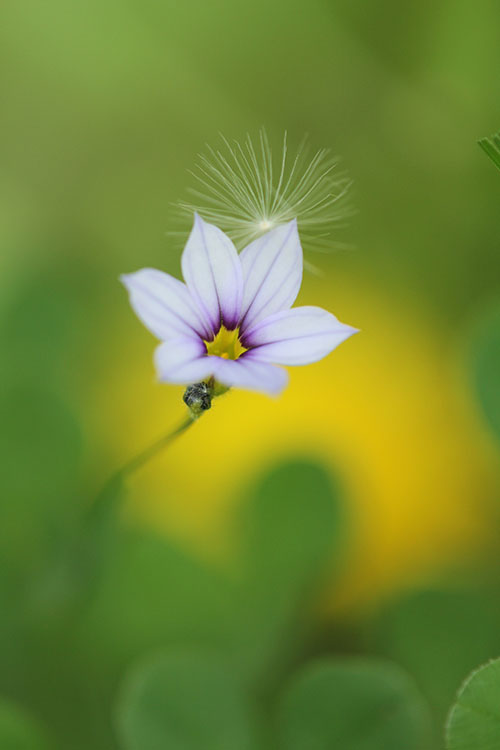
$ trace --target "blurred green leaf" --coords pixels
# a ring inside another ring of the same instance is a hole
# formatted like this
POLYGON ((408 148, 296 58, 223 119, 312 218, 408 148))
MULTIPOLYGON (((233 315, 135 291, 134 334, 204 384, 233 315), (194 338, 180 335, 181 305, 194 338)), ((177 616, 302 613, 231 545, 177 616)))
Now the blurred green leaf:
POLYGON ((85 647, 97 662, 105 660, 121 665, 148 649, 156 649, 171 643, 225 645, 235 629, 234 620, 235 588, 222 574, 192 557, 171 541, 158 535, 137 530, 123 529, 99 587, 97 595, 83 619, 82 635, 85 639, 85 647))
POLYGON ((410 678, 396 666, 384 661, 351 659, 335 660, 325 659, 305 668, 292 682, 282 700, 278 715, 279 750, 367 750, 431 750, 430 723, 428 709, 410 678))
POLYGON ((122 747, 126 750, 222 750, 247 750, 254 747, 253 713, 246 697, 231 670, 214 655, 198 652, 162 654, 135 667, 127 677, 119 698, 117 712, 117 725, 122 747))
POLYGON ((85 609, 96 595, 102 579, 106 574, 106 569, 112 558, 121 528, 120 523, 119 509, 123 493, 123 483, 120 476, 115 476, 103 489, 94 503, 86 511, 75 527, 68 530, 67 537, 62 544, 55 546, 44 569, 40 568, 37 579, 32 588, 30 605, 33 614, 47 626, 54 624, 58 626, 80 617, 85 609))
POLYGON ((498 750, 500 746, 500 658, 481 667, 470 675, 459 691, 456 702, 452 708, 448 720, 446 730, 446 744, 447 750, 498 750))
POLYGON ((233 659, 234 668, 251 679, 270 669, 277 679, 276 662, 291 658, 289 650, 297 636, 297 630, 307 618, 311 619, 311 598, 324 583, 323 575, 327 562, 335 556, 339 534, 337 519, 340 515, 335 488, 322 468, 313 465, 290 462, 271 472, 258 487, 245 506, 240 532, 244 539, 243 573, 238 576, 226 574, 199 561, 170 540, 151 533, 124 530, 112 554, 97 596, 85 618, 85 635, 99 659, 107 658, 118 663, 137 656, 146 648, 157 648, 169 643, 208 644, 224 649, 233 659))
POLYGON ((49 742, 44 731, 34 719, 33 719, 21 709, 9 701, 0 698, 0 746, 1 750, 48 750, 54 747, 49 742))
POLYGON ((1 493, 4 499, 0 529, 0 546, 12 557, 29 560, 36 552, 37 546, 45 534, 49 543, 55 528, 62 526, 62 520, 75 511, 75 503, 71 501, 71 491, 74 487, 80 455, 81 437, 78 424, 64 402, 55 393, 38 386, 13 385, 0 390, 0 461, 1 465, 0 480, 1 493))
POLYGON ((74 621, 74 630, 65 629, 63 636, 71 632, 71 640, 63 656, 75 670, 71 683, 78 687, 78 708, 73 695, 70 702, 76 717, 72 722, 78 726, 80 742, 77 750, 98 746, 94 734, 100 731, 102 750, 110 750, 114 747, 98 725, 98 719, 104 724, 109 724, 109 704, 127 666, 147 652, 180 647, 223 651, 233 642, 235 629, 234 604, 234 588, 220 571, 193 557, 166 538, 124 525, 116 536, 95 595, 74 621))
POLYGON ((263 588, 274 590, 278 582, 281 591, 296 590, 321 571, 326 562, 337 554, 343 522, 338 496, 338 488, 334 486, 331 478, 320 465, 306 461, 297 460, 286 462, 274 469, 262 480, 251 501, 244 509, 242 529, 244 538, 243 543, 248 569, 263 588))
POLYGON ((339 560, 344 531, 344 521, 339 488, 322 466, 306 460, 294 459, 279 465, 265 476, 244 506, 240 517, 244 576, 240 590, 241 600, 239 606, 240 625, 237 632, 238 644, 249 674, 256 676, 264 669, 273 680, 280 680, 280 672, 291 658, 292 649, 310 623, 311 604, 327 581, 330 583, 339 560))
POLYGON ((500 302, 499 301, 487 310, 477 322, 471 346, 472 373, 481 405, 488 421, 499 436, 500 434, 500 302))
POLYGON ((441 727, 458 685, 472 668, 500 650, 500 618, 495 593, 484 589, 471 591, 435 590, 414 593, 395 602, 382 614, 369 641, 369 646, 400 664, 411 673, 435 712, 437 726, 441 727))
POLYGON ((55 393, 37 386, 14 385, 3 390, 0 396, 0 420, 3 428, 0 434, 0 453, 3 467, 1 480, 5 490, 12 499, 19 500, 20 495, 35 502, 32 494, 55 495, 67 487, 68 479, 73 477, 77 469, 80 452, 81 438, 78 425, 67 407, 55 393))
POLYGON ((15 295, 0 319, 0 342, 2 349, 9 356, 3 356, 0 365, 0 374, 25 383, 47 381, 53 378, 63 359, 67 356, 67 348, 75 334, 75 319, 77 315, 78 287, 75 290, 75 282, 66 259, 39 269, 36 275, 29 274, 26 278, 21 279, 19 288, 14 287, 15 295))

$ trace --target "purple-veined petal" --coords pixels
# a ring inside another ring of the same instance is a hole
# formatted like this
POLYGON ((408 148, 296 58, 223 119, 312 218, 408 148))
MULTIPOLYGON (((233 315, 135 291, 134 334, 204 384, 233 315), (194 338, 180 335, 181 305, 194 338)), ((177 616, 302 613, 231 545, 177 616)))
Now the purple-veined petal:
POLYGON ((249 348, 256 359, 263 362, 271 362, 284 365, 304 365, 320 360, 358 330, 339 322, 335 316, 319 307, 305 306, 275 313, 247 330, 242 343, 249 348))
POLYGON ((217 357, 208 357, 214 360, 214 375, 217 380, 225 385, 276 395, 280 393, 288 382, 288 373, 283 369, 270 364, 254 360, 249 351, 236 360, 228 360, 217 357))
POLYGON ((229 329, 236 328, 240 318, 243 290, 243 278, 241 264, 237 251, 229 237, 215 226, 205 222, 195 213, 194 225, 182 256, 182 272, 187 285, 214 334, 219 330, 221 322, 229 329))
POLYGON ((240 257, 243 270, 244 288, 241 330, 244 331, 266 317, 278 311, 289 309, 295 300, 301 285, 303 269, 303 255, 295 219, 287 224, 277 227, 253 242, 242 251, 240 257))
POLYGON ((177 384, 191 384, 202 380, 212 374, 213 366, 210 360, 215 358, 207 357, 205 344, 199 339, 191 337, 177 337, 159 345, 155 351, 154 358, 159 381, 177 384))
POLYGON ((138 317, 149 330, 159 339, 164 340, 180 334, 191 334, 196 333, 205 338, 210 335, 210 329, 204 322, 196 304, 193 299, 186 285, 177 279, 165 273, 155 269, 145 268, 134 273, 122 275, 120 279, 129 292, 131 305, 138 317))

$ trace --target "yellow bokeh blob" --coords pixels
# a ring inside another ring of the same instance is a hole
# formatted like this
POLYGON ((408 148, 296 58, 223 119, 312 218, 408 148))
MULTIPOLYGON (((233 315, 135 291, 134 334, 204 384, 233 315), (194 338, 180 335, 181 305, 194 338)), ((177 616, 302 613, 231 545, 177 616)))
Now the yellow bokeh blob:
MULTIPOLYGON (((343 486, 350 525, 350 542, 340 584, 335 593, 336 605, 351 606, 372 600, 392 589, 411 583, 477 552, 488 533, 488 504, 498 489, 498 465, 495 450, 483 432, 473 399, 460 384, 457 352, 435 322, 387 290, 360 288, 359 279, 336 277, 333 291, 326 281, 309 280, 310 294, 300 296, 297 304, 317 304, 335 312, 341 320, 362 330, 321 362, 305 367, 290 368, 290 385, 279 399, 235 390, 216 400, 212 408, 179 440, 130 481, 130 512, 133 518, 181 539, 199 554, 221 560, 232 545, 227 523, 233 506, 242 496, 242 490, 274 463, 289 456, 312 457, 337 474, 343 486)), ((109 443, 115 461, 135 453, 183 417, 182 388, 154 384, 151 357, 155 342, 146 331, 135 330, 130 337, 111 386, 114 396, 104 402, 99 412, 107 417, 94 426, 109 443)))

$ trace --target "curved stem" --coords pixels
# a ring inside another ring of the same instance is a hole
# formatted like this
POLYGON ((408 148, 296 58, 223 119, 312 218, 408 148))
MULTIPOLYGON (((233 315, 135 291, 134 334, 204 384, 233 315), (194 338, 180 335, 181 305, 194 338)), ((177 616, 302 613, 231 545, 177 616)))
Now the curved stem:
POLYGON ((124 480, 135 472, 187 430, 197 419, 199 415, 190 410, 184 420, 173 430, 164 435, 126 463, 109 478, 91 505, 86 508, 81 519, 81 523, 61 551, 61 557, 50 563, 47 569, 43 571, 37 587, 33 592, 34 598, 32 604, 44 619, 52 617, 55 624, 60 621, 65 628, 68 618, 77 618, 83 608, 92 597, 107 562, 117 529, 117 521, 124 480))
POLYGON ((183 433, 199 418, 190 412, 178 427, 164 435, 126 463, 119 469, 112 474, 101 489, 92 505, 88 508, 87 515, 93 517, 98 516, 106 508, 111 505, 117 492, 122 485, 123 480, 139 469, 158 453, 172 442, 183 433))
POLYGON ((183 433, 196 421, 190 414, 177 428, 163 436, 152 444, 139 454, 130 460, 120 469, 116 473, 121 479, 132 474, 183 433))

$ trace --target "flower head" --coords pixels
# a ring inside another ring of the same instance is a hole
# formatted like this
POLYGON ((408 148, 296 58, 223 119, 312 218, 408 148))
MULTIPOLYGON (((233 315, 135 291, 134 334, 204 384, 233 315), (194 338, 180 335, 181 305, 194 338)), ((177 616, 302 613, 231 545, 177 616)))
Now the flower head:
POLYGON ((145 269, 120 277, 130 294, 132 307, 145 326, 162 341, 154 355, 159 381, 186 385, 210 379, 227 387, 231 386, 277 394, 286 386, 287 372, 277 365, 306 365, 322 358, 357 330, 339 322, 332 314, 318 307, 292 307, 302 282, 303 256, 296 219, 272 229, 248 245, 239 255, 231 239, 218 228, 195 215, 194 225, 183 253, 181 264, 185 283, 159 270, 145 269))

